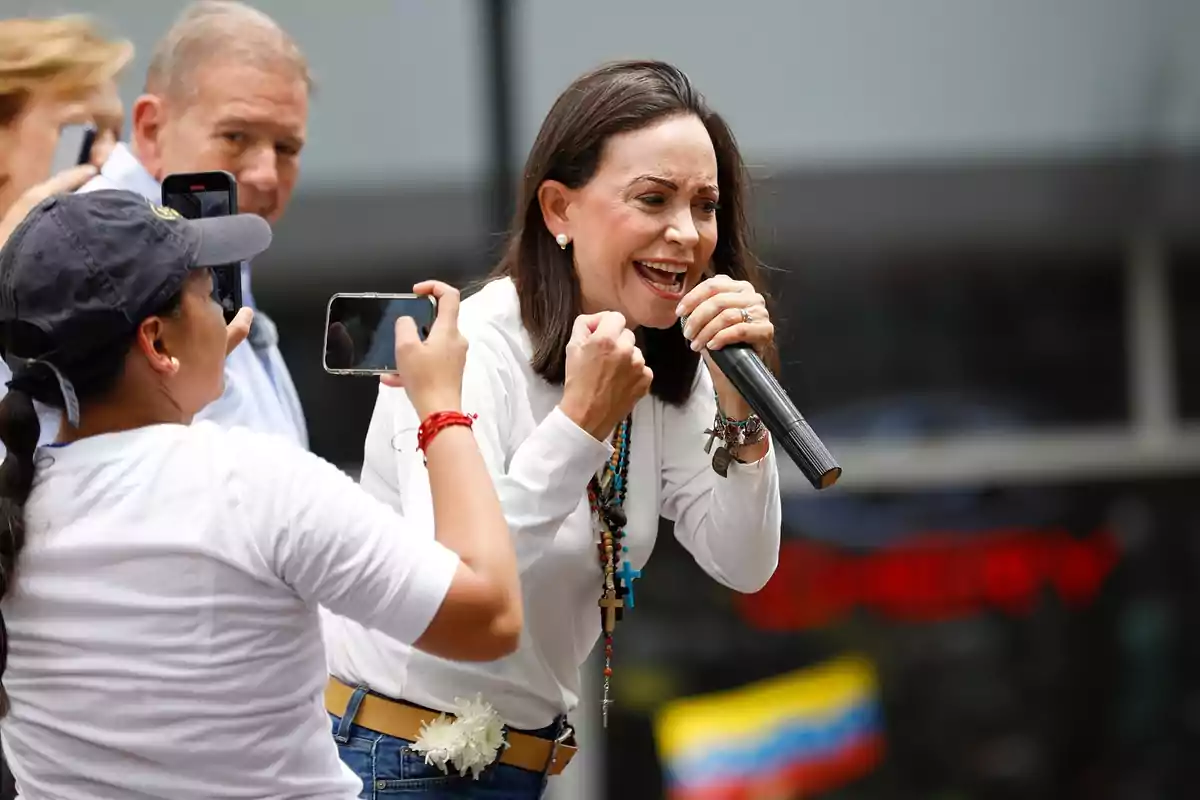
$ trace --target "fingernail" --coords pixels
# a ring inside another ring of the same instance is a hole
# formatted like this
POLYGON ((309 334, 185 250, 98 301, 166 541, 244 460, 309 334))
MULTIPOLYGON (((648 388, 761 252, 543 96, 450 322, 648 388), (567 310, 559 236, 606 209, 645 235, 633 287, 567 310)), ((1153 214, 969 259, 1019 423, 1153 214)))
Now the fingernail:
POLYGON ((700 343, 693 340, 690 344, 691 349, 698 352, 702 347, 700 343))
POLYGON ((683 313, 684 308, 682 304, 679 304, 676 309, 675 312, 677 316, 681 316, 683 313))

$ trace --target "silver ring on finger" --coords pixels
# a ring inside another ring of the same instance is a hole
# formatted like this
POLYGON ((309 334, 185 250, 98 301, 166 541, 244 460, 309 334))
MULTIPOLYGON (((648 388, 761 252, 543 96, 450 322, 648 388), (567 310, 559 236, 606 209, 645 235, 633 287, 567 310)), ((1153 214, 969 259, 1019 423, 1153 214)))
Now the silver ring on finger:
POLYGON ((751 317, 750 312, 747 308, 741 308, 739 309, 743 323, 748 324, 752 321, 751 317))

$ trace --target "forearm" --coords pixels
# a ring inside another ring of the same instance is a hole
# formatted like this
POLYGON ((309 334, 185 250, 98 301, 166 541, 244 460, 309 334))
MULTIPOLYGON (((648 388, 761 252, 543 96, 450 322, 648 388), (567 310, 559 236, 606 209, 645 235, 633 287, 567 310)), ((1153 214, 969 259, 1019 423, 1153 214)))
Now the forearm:
POLYGON ((501 504, 486 464, 471 430, 467 426, 455 425, 441 429, 426 446, 427 468, 432 498, 436 539, 457 554, 462 562, 480 577, 501 588, 516 608, 520 608, 520 589, 515 556, 501 504))
POLYGON ((675 521, 675 536, 707 574, 734 590, 750 593, 760 590, 772 576, 778 563, 782 520, 779 479, 775 455, 768 438, 754 444, 740 446, 737 459, 728 464, 725 476, 719 475, 713 465, 713 454, 705 451, 704 445, 720 414, 731 420, 746 419, 752 410, 720 370, 707 360, 698 371, 691 398, 683 409, 666 413, 663 437, 665 493, 663 515, 675 521))
POLYGON ((712 425, 713 402, 703 403, 700 393, 684 414, 672 420, 673 424, 664 432, 665 462, 668 466, 664 515, 675 521, 675 535, 705 572, 724 585, 741 592, 755 592, 769 580, 777 565, 781 534, 781 504, 778 471, 774 451, 768 444, 758 460, 729 462, 724 478, 712 466, 712 456, 704 452, 704 424, 712 425))
POLYGON ((562 411, 556 409, 534 429, 515 451, 505 473, 496 478, 504 513, 515 541, 519 568, 523 571, 536 562, 549 546, 568 517, 578 509, 585 495, 588 481, 611 455, 611 446, 596 440, 570 420, 562 411))
POLYGON ((731 464, 726 478, 715 477, 713 488, 707 495, 707 506, 693 535, 694 546, 690 548, 699 565, 716 580, 737 591, 752 593, 762 588, 777 568, 781 538, 781 505, 777 470, 773 454, 754 464, 731 464))
MULTIPOLYGON (((739 421, 749 418, 753 411, 747 402, 727 380, 718 382, 714 379, 717 396, 717 405, 726 418, 739 421)), ((760 442, 743 445, 738 449, 737 459, 744 464, 752 464, 759 461, 765 457, 769 450, 769 435, 766 435, 760 442)))
MULTIPOLYGON (((484 394, 478 391, 475 397, 466 399, 469 407, 486 409, 486 415, 477 420, 473 430, 488 477, 487 488, 496 492, 518 558, 518 569, 523 571, 538 560, 552 542, 568 516, 580 506, 589 478, 611 457, 611 446, 590 436, 556 408, 530 431, 517 431, 514 418, 484 401, 484 394), (510 450, 514 437, 520 443, 510 450)), ((399 450, 392 444, 399 431, 415 429, 423 417, 404 392, 389 390, 388 403, 377 410, 369 431, 363 475, 364 486, 370 486, 372 493, 399 508, 419 508, 425 495, 434 488, 432 470, 438 466, 434 457, 423 465, 420 453, 411 449, 399 450)), ((429 404, 426 412, 463 407, 455 403, 429 404)), ((462 480, 453 465, 447 472, 453 482, 462 480)), ((442 502, 454 497, 452 493, 437 495, 442 502)), ((444 435, 452 432, 448 429, 434 439, 431 447, 444 435)))

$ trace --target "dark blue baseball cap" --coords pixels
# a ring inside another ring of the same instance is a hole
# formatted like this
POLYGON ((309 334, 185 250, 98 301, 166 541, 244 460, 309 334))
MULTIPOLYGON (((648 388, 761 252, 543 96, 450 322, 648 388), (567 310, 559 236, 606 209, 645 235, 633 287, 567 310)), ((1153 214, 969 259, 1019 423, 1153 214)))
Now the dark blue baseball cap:
POLYGON ((37 205, 12 233, 0 252, 0 340, 15 377, 8 385, 14 388, 48 370, 56 377, 72 424, 78 421, 73 388, 63 376, 62 366, 80 364, 99 348, 108 347, 131 335, 146 317, 159 311, 181 289, 187 276, 194 270, 248 261, 269 248, 273 231, 262 217, 246 214, 190 220, 135 193, 119 190, 98 191, 54 196, 37 205))

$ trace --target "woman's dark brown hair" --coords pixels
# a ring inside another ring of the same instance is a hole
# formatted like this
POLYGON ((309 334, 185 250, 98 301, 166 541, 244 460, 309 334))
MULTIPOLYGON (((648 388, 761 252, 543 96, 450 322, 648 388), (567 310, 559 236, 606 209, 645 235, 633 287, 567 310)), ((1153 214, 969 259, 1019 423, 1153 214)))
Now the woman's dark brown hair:
MULTIPOLYGON (((508 248, 493 275, 512 277, 520 299, 522 318, 535 348, 531 366, 546 380, 556 385, 564 381, 566 350, 575 318, 583 311, 580 288, 570 251, 561 250, 545 225, 536 193, 545 180, 556 180, 572 188, 583 187, 595 174, 610 136, 642 129, 672 116, 695 115, 707 129, 716 154, 721 201, 717 214, 718 239, 712 262, 713 271, 751 282, 762 295, 767 295, 761 267, 750 251, 746 206, 747 180, 735 138, 724 120, 709 108, 683 71, 660 61, 622 61, 606 64, 576 79, 558 98, 543 123, 527 160, 508 248)), ((699 354, 691 350, 678 325, 664 330, 644 328, 638 332, 639 343, 655 376, 651 391, 659 400, 678 405, 686 401, 693 386, 699 354)))

